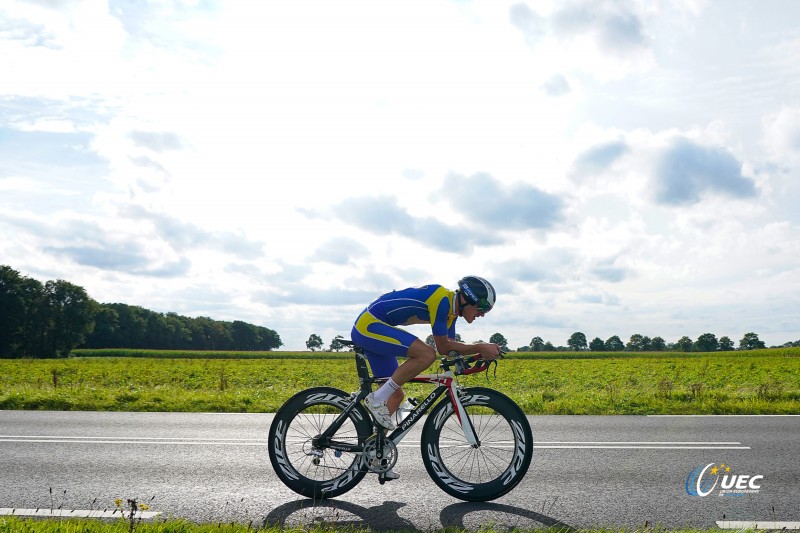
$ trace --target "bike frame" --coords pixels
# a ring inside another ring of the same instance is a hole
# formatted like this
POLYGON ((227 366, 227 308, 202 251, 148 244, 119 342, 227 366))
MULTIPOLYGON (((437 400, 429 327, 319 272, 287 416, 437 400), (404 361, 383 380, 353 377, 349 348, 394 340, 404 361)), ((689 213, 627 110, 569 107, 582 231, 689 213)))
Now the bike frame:
MULTIPOLYGON (((399 426, 388 435, 385 435, 385 429, 373 421, 373 425, 377 430, 380 440, 387 438, 392 441, 395 445, 399 444, 409 431, 436 402, 438 398, 447 392, 449 400, 452 404, 467 441, 473 447, 478 447, 480 443, 477 438, 474 427, 459 397, 458 383, 452 370, 447 369, 437 374, 430 374, 420 375, 414 378, 410 382, 436 385, 435 389, 412 410, 407 417, 402 420, 399 426)), ((340 414, 327 429, 313 440, 313 446, 318 447, 325 447, 355 453, 362 453, 364 449, 362 444, 355 445, 331 439, 357 405, 372 391, 372 384, 383 384, 389 378, 374 378, 370 376, 366 358, 361 350, 356 346, 356 362, 361 388, 352 401, 340 414)))

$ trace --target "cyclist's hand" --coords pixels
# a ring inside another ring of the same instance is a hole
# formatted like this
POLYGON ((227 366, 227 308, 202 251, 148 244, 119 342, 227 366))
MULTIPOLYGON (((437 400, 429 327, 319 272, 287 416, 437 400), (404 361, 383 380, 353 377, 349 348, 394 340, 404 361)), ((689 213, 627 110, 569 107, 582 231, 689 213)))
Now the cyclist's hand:
POLYGON ((495 360, 501 356, 501 351, 500 346, 494 343, 484 343, 480 345, 479 354, 483 360, 495 360))

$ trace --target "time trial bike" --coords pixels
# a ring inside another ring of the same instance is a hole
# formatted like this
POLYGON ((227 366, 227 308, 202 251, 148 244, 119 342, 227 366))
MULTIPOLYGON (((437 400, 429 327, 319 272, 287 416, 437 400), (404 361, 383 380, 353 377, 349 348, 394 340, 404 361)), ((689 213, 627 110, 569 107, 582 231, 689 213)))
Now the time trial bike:
POLYGON ((349 341, 340 341, 347 346, 353 346, 361 390, 350 394, 332 387, 314 387, 295 394, 279 410, 270 426, 268 442, 269 457, 276 474, 287 487, 304 496, 315 499, 336 497, 352 489, 369 473, 377 474, 380 483, 384 483, 398 458, 398 445, 416 423, 428 412, 421 434, 422 460, 430 477, 446 493, 466 501, 489 501, 508 493, 523 479, 529 467, 533 453, 532 431, 526 415, 509 397, 493 389, 482 387, 462 387, 459 377, 489 370, 490 362, 474 356, 442 357, 438 373, 415 376, 411 381, 436 386, 390 433, 377 423, 362 401, 372 390, 373 385, 385 382, 387 378, 372 378, 363 350, 349 341))

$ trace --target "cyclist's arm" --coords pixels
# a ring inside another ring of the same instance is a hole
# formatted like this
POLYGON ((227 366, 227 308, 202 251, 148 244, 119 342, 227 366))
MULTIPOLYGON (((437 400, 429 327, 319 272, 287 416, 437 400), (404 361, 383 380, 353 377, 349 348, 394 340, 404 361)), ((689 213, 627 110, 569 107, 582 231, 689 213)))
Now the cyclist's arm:
POLYGON ((498 358, 500 354, 500 349, 499 345, 492 343, 465 343, 446 336, 434 336, 434 341, 436 345, 437 352, 441 354, 448 354, 453 351, 463 355, 470 355, 479 354, 483 359, 492 360, 498 358))
POLYGON ((437 305, 432 305, 429 303, 431 311, 431 325, 437 352, 441 354, 446 355, 454 351, 462 355, 470 355, 479 354, 483 358, 489 360, 498 358, 500 354, 500 350, 499 346, 493 343, 465 343, 455 340, 455 321, 451 322, 448 326, 448 316, 451 306, 451 300, 443 294, 437 305))

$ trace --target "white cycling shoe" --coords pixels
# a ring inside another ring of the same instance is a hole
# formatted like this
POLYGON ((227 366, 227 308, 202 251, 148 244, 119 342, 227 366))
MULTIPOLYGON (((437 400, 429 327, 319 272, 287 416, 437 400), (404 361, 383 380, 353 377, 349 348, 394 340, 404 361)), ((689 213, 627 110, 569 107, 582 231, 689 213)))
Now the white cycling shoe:
POLYGON ((379 424, 388 430, 392 430, 396 428, 396 426, 389 412, 385 401, 381 402, 376 401, 372 392, 364 400, 364 405, 368 408, 375 418, 378 424, 379 424))

